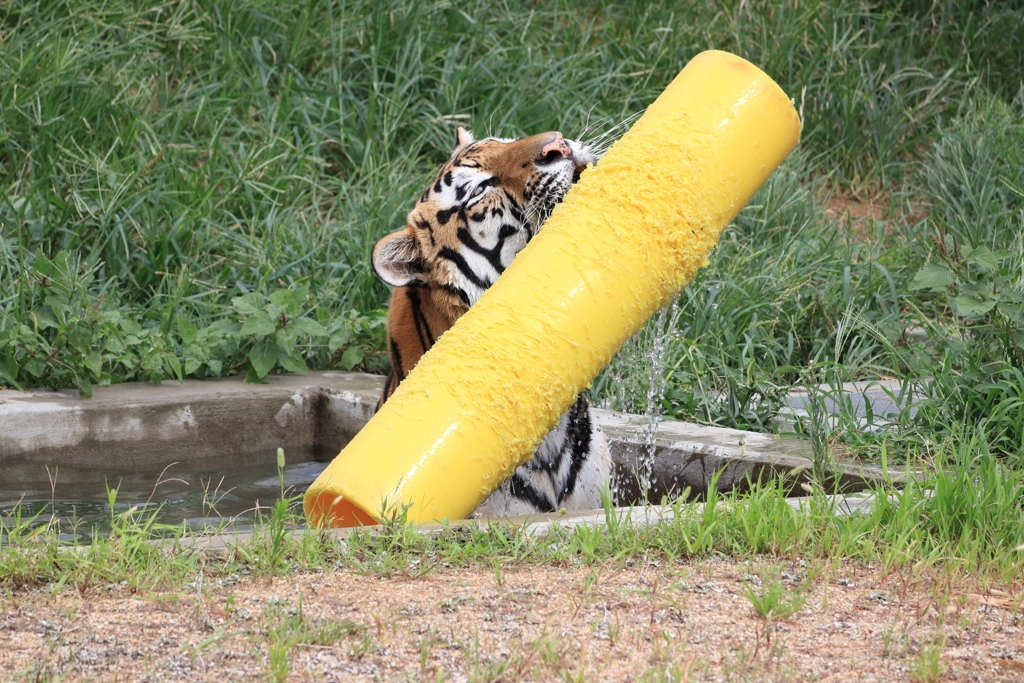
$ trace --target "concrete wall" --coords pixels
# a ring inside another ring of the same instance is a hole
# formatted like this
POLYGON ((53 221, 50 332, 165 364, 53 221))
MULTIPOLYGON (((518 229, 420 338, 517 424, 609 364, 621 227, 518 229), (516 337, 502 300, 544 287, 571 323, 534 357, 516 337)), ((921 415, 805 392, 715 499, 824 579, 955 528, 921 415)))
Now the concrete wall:
MULTIPOLYGON (((93 398, 81 399, 75 391, 0 391, 0 479, 5 485, 46 482, 46 464, 102 478, 108 474, 158 471, 172 462, 187 462, 198 468, 224 467, 243 454, 270 451, 278 447, 307 450, 318 459, 332 459, 372 415, 384 378, 358 373, 324 372, 303 375, 275 375, 264 385, 245 385, 240 378, 146 384, 127 384, 95 388, 93 398)), ((650 496, 654 501, 687 487, 700 492, 719 471, 718 488, 725 490, 755 480, 797 472, 791 479, 793 486, 806 479, 809 450, 806 442, 749 432, 667 421, 659 423, 653 433, 639 416, 597 410, 597 419, 610 443, 618 471, 617 484, 619 501, 635 500, 640 495, 639 473, 645 455, 653 450, 650 496)), ((880 474, 871 468, 846 469, 837 473, 847 491, 859 490, 880 474)))

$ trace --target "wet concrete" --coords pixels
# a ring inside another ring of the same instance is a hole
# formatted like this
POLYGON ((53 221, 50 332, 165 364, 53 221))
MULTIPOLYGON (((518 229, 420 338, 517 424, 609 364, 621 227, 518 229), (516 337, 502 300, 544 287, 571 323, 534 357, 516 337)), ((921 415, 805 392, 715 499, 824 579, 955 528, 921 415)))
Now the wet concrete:
POLYGON ((160 384, 131 383, 95 388, 93 398, 81 399, 76 391, 0 391, 0 478, 4 482, 46 480, 44 465, 59 466, 101 480, 112 473, 158 471, 172 462, 209 470, 214 462, 283 447, 308 449, 318 456, 328 459, 338 452, 371 416, 383 378, 367 374, 322 372, 305 375, 274 375, 266 385, 244 384, 240 378, 225 378, 202 381, 166 381, 160 384))
MULTIPOLYGON (((902 380, 872 380, 844 383, 835 386, 821 385, 816 388, 829 427, 836 428, 842 425, 844 421, 851 427, 864 431, 878 431, 898 422, 913 418, 917 412, 917 407, 927 394, 923 385, 902 380)), ((786 408, 782 412, 781 418, 784 430, 791 429, 794 422, 808 419, 808 403, 812 400, 806 389, 791 389, 785 397, 786 408)))
MULTIPOLYGON (((650 482, 646 497, 651 502, 675 498, 688 487, 692 496, 702 493, 714 482, 718 490, 724 492, 735 488, 746 489, 753 482, 761 483, 784 478, 787 493, 805 494, 799 486, 810 483, 813 469, 811 447, 808 441, 753 432, 674 421, 659 422, 652 440, 639 416, 605 411, 596 411, 602 430, 608 438, 616 465, 618 502, 624 503, 644 498, 640 473, 644 459, 654 450, 650 466, 650 482)), ((830 475, 825 488, 849 493, 861 491, 882 479, 881 469, 868 466, 831 462, 825 468, 830 475)))

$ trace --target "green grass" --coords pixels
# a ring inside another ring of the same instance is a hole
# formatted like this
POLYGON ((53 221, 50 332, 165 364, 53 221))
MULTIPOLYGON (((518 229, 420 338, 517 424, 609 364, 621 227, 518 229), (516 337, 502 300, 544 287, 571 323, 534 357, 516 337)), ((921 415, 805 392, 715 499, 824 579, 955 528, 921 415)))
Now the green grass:
POLYGON ((759 617, 767 621, 787 621, 800 611, 807 601, 807 596, 798 588, 794 590, 786 586, 782 578, 776 574, 769 574, 762 577, 759 586, 754 586, 749 583, 745 585, 744 594, 759 617))
MULTIPOLYGON (((804 120, 803 142, 728 229, 709 266, 666 314, 633 339, 589 390, 599 403, 644 413, 653 376, 656 402, 667 416, 764 431, 777 430, 783 394, 793 386, 895 377, 927 396, 916 416, 898 415, 887 429, 866 434, 844 415, 834 433, 798 423, 821 444, 842 440, 862 458, 885 456, 891 466, 911 459, 936 467, 936 497, 917 484, 867 518, 839 521, 827 514, 798 515, 770 488, 641 533, 572 534, 556 543, 536 542, 515 531, 457 531, 432 540, 397 529, 339 544, 329 539, 283 535, 285 508, 280 509, 255 542, 216 571, 345 566, 368 572, 424 572, 437 562, 603 560, 655 548, 667 554, 775 552, 904 561, 911 556, 1011 574, 1021 563, 1020 471, 1024 470, 1024 370, 1016 354, 1024 340, 1024 16, 1009 3, 903 2, 490 3, 213 1, 204 3, 86 0, 79 2, 0 2, 0 387, 69 386, 239 374, 258 380, 275 371, 338 367, 385 371, 382 319, 388 293, 368 267, 376 239, 399 227, 433 169, 449 154, 457 124, 508 137, 557 128, 573 138, 606 139, 650 103, 690 57, 707 48, 730 49, 764 68, 793 98, 804 120), (826 211, 835 196, 873 199, 885 206, 884 219, 848 223, 826 211), (657 359, 649 352, 660 333, 666 352, 657 359)), ((145 542, 159 531, 145 514, 113 518, 114 531, 81 551, 62 547, 53 527, 10 519, 0 557, 0 583, 89 586, 95 580, 141 586, 177 585, 197 571, 192 552, 164 553, 145 542)))
MULTIPOLYGON (((711 47, 735 51, 760 65, 793 96, 806 122, 801 150, 731 229, 713 266, 685 296, 673 328, 685 342, 671 359, 668 399, 675 415, 765 428, 771 409, 752 407, 750 399, 791 383, 810 358, 839 361, 866 377, 883 366, 878 344, 854 334, 841 349, 834 342, 836 321, 851 308, 895 336, 909 273, 927 257, 923 224, 908 241, 852 244, 821 213, 829 191, 886 192, 894 207, 942 195, 944 178, 922 174, 920 164, 976 91, 1008 103, 1017 95, 1024 69, 1024 18, 998 4, 818 2, 739 3, 533 3, 295 2, 94 2, 7 3, 2 7, 4 39, 0 51, 0 174, 6 189, 0 211, 0 381, 9 386, 63 386, 221 374, 309 366, 385 370, 380 314, 388 293, 368 268, 370 248, 381 235, 398 227, 432 169, 448 155, 456 123, 485 134, 520 135, 553 128, 583 138, 599 138, 644 108, 694 53, 711 47), (238 296, 307 285, 301 314, 321 324, 282 344, 278 364, 265 336, 239 327, 238 296), (37 253, 52 259, 67 251, 76 296, 50 302, 54 277, 37 253)), ((933 152, 961 171, 954 148, 941 142, 933 152)), ((995 200, 984 215, 1003 215, 995 200)))
MULTIPOLYGON (((902 492, 876 491, 877 504, 872 512, 843 518, 820 489, 797 510, 787 502, 785 481, 753 487, 749 492, 724 495, 711 488, 704 505, 677 503, 672 520, 649 526, 637 526, 626 516, 608 510, 603 528, 554 529, 548 537, 533 537, 517 525, 457 526, 425 534, 397 519, 376 530, 339 537, 313 530, 280 535, 277 527, 300 522, 284 509, 257 526, 253 536, 221 554, 191 550, 185 528, 155 524, 155 511, 116 514, 109 533, 95 535, 89 545, 76 545, 61 539, 59 526, 9 515, 2 519, 4 534, 0 548, 0 593, 34 587, 80 590, 119 584, 139 593, 173 593, 188 585, 227 576, 287 574, 298 571, 332 571, 341 569, 370 575, 420 577, 447 567, 522 567, 545 563, 604 564, 640 557, 660 556, 670 560, 723 553, 746 558, 761 554, 785 557, 875 562, 886 568, 924 563, 957 573, 1013 583, 1021 580, 1024 566, 1024 510, 1019 503, 1024 474, 989 454, 978 455, 978 439, 967 439, 943 458, 948 461, 925 478, 913 478, 902 492)), ((781 619, 781 584, 774 592, 753 590, 754 598, 781 619)))

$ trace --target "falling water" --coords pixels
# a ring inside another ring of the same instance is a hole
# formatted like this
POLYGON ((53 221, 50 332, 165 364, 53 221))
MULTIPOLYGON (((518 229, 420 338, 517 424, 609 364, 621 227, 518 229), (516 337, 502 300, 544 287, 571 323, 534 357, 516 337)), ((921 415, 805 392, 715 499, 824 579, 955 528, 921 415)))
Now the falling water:
POLYGON ((661 410, 666 388, 665 365, 666 345, 675 329, 673 323, 678 303, 678 297, 654 316, 651 322, 626 342, 613 360, 608 370, 608 382, 598 405, 604 409, 643 415, 639 426, 643 444, 638 444, 635 468, 632 472, 621 472, 612 486, 613 499, 621 503, 637 502, 634 496, 638 486, 642 500, 647 500, 652 484, 658 425, 662 420, 661 410), (622 498, 619 481, 626 485, 627 498, 622 498))
POLYGON ((635 355, 636 337, 632 337, 624 344, 617 357, 613 359, 609 366, 611 392, 607 392, 598 404, 599 408, 607 410, 615 410, 629 412, 629 405, 627 405, 626 386, 628 379, 628 373, 623 370, 623 364, 619 359, 624 358, 634 359, 635 355))
POLYGON ((656 448, 657 429, 662 417, 662 405, 666 388, 665 365, 665 344, 678 299, 661 309, 655 321, 650 349, 644 354, 649 368, 643 425, 644 448, 640 455, 637 470, 637 474, 643 499, 647 501, 651 485, 656 448))

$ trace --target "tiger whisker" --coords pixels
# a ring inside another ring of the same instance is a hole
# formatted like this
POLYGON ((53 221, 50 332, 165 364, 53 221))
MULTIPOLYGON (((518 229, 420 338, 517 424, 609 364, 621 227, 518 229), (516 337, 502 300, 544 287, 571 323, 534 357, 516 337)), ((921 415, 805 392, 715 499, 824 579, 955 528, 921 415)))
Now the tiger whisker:
MULTIPOLYGON (((587 139, 585 143, 589 149, 599 156, 603 155, 615 140, 639 118, 643 112, 639 112, 633 114, 618 122, 595 137, 587 139)), ((583 138, 589 131, 589 124, 580 137, 583 138)))
POLYGON ((584 139, 589 133, 591 129, 600 125, 603 126, 605 122, 612 120, 612 116, 606 116, 596 121, 591 121, 591 116, 597 105, 596 102, 587 112, 584 124, 583 129, 577 139, 584 139))

